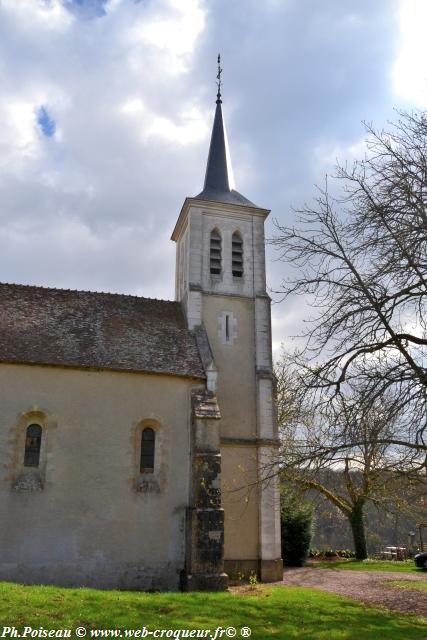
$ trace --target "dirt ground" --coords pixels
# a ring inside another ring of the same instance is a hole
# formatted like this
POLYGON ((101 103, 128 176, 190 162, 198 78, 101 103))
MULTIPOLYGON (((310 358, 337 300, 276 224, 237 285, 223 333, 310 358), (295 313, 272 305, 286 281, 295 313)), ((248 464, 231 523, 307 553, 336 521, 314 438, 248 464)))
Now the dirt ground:
POLYGON ((422 581, 427 582, 427 573, 386 572, 378 571, 363 571, 336 569, 308 568, 289 568, 284 571, 283 584, 314 588, 351 597, 367 604, 381 606, 391 610, 419 615, 427 618, 427 592, 398 588, 386 585, 387 581, 401 580, 417 582, 422 581))

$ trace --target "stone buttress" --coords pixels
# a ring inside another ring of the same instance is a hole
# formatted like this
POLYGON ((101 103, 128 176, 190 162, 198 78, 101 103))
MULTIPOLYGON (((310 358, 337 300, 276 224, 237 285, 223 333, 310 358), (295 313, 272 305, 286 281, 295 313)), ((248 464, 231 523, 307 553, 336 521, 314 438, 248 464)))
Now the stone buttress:
POLYGON ((187 514, 186 567, 183 588, 187 590, 196 590, 221 591, 228 587, 228 577, 224 572, 224 512, 221 506, 221 462, 219 426, 220 414, 216 398, 211 391, 195 390, 192 396, 193 433, 192 450, 193 473, 191 487, 191 505, 187 514))

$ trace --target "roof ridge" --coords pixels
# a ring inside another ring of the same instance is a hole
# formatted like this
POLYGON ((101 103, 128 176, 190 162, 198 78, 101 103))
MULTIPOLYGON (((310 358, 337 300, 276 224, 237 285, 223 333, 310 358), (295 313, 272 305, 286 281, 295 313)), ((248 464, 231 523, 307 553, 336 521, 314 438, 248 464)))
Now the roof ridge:
POLYGON ((5 286, 39 290, 44 291, 52 291, 98 295, 116 297, 127 298, 164 303, 168 303, 181 304, 177 301, 152 298, 130 294, 113 292, 97 291, 85 290, 55 287, 51 287, 40 285, 34 285, 9 282, 0 282, 0 286, 6 285, 5 286))

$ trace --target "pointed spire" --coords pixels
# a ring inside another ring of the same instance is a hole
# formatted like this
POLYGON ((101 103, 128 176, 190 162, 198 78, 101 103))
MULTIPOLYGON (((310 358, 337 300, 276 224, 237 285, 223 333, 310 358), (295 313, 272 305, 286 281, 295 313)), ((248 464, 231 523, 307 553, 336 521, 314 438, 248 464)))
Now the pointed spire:
POLYGON ((230 192, 234 187, 234 181, 228 147, 228 143, 222 109, 221 89, 222 83, 221 77, 222 71, 220 64, 220 53, 218 55, 217 91, 216 108, 205 177, 204 190, 213 189, 219 192, 230 192))
POLYGON ((222 81, 221 76, 222 72, 220 55, 218 54, 217 92, 216 107, 210 145, 203 191, 195 198, 228 203, 256 206, 237 192, 234 188, 234 179, 232 169, 224 120, 222 112, 222 98, 221 93, 222 81))

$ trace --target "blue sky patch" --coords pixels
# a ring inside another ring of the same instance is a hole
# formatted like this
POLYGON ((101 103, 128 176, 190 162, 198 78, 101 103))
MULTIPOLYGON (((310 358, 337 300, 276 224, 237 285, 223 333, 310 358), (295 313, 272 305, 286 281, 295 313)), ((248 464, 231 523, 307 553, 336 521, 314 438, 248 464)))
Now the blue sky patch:
POLYGON ((56 129, 56 123, 54 119, 50 115, 46 106, 43 105, 37 109, 37 122, 41 130, 46 137, 50 137, 54 136, 56 129))
POLYGON ((73 14, 83 18, 95 18, 104 16, 106 13, 104 7, 107 4, 108 0, 63 0, 65 7, 73 14))

